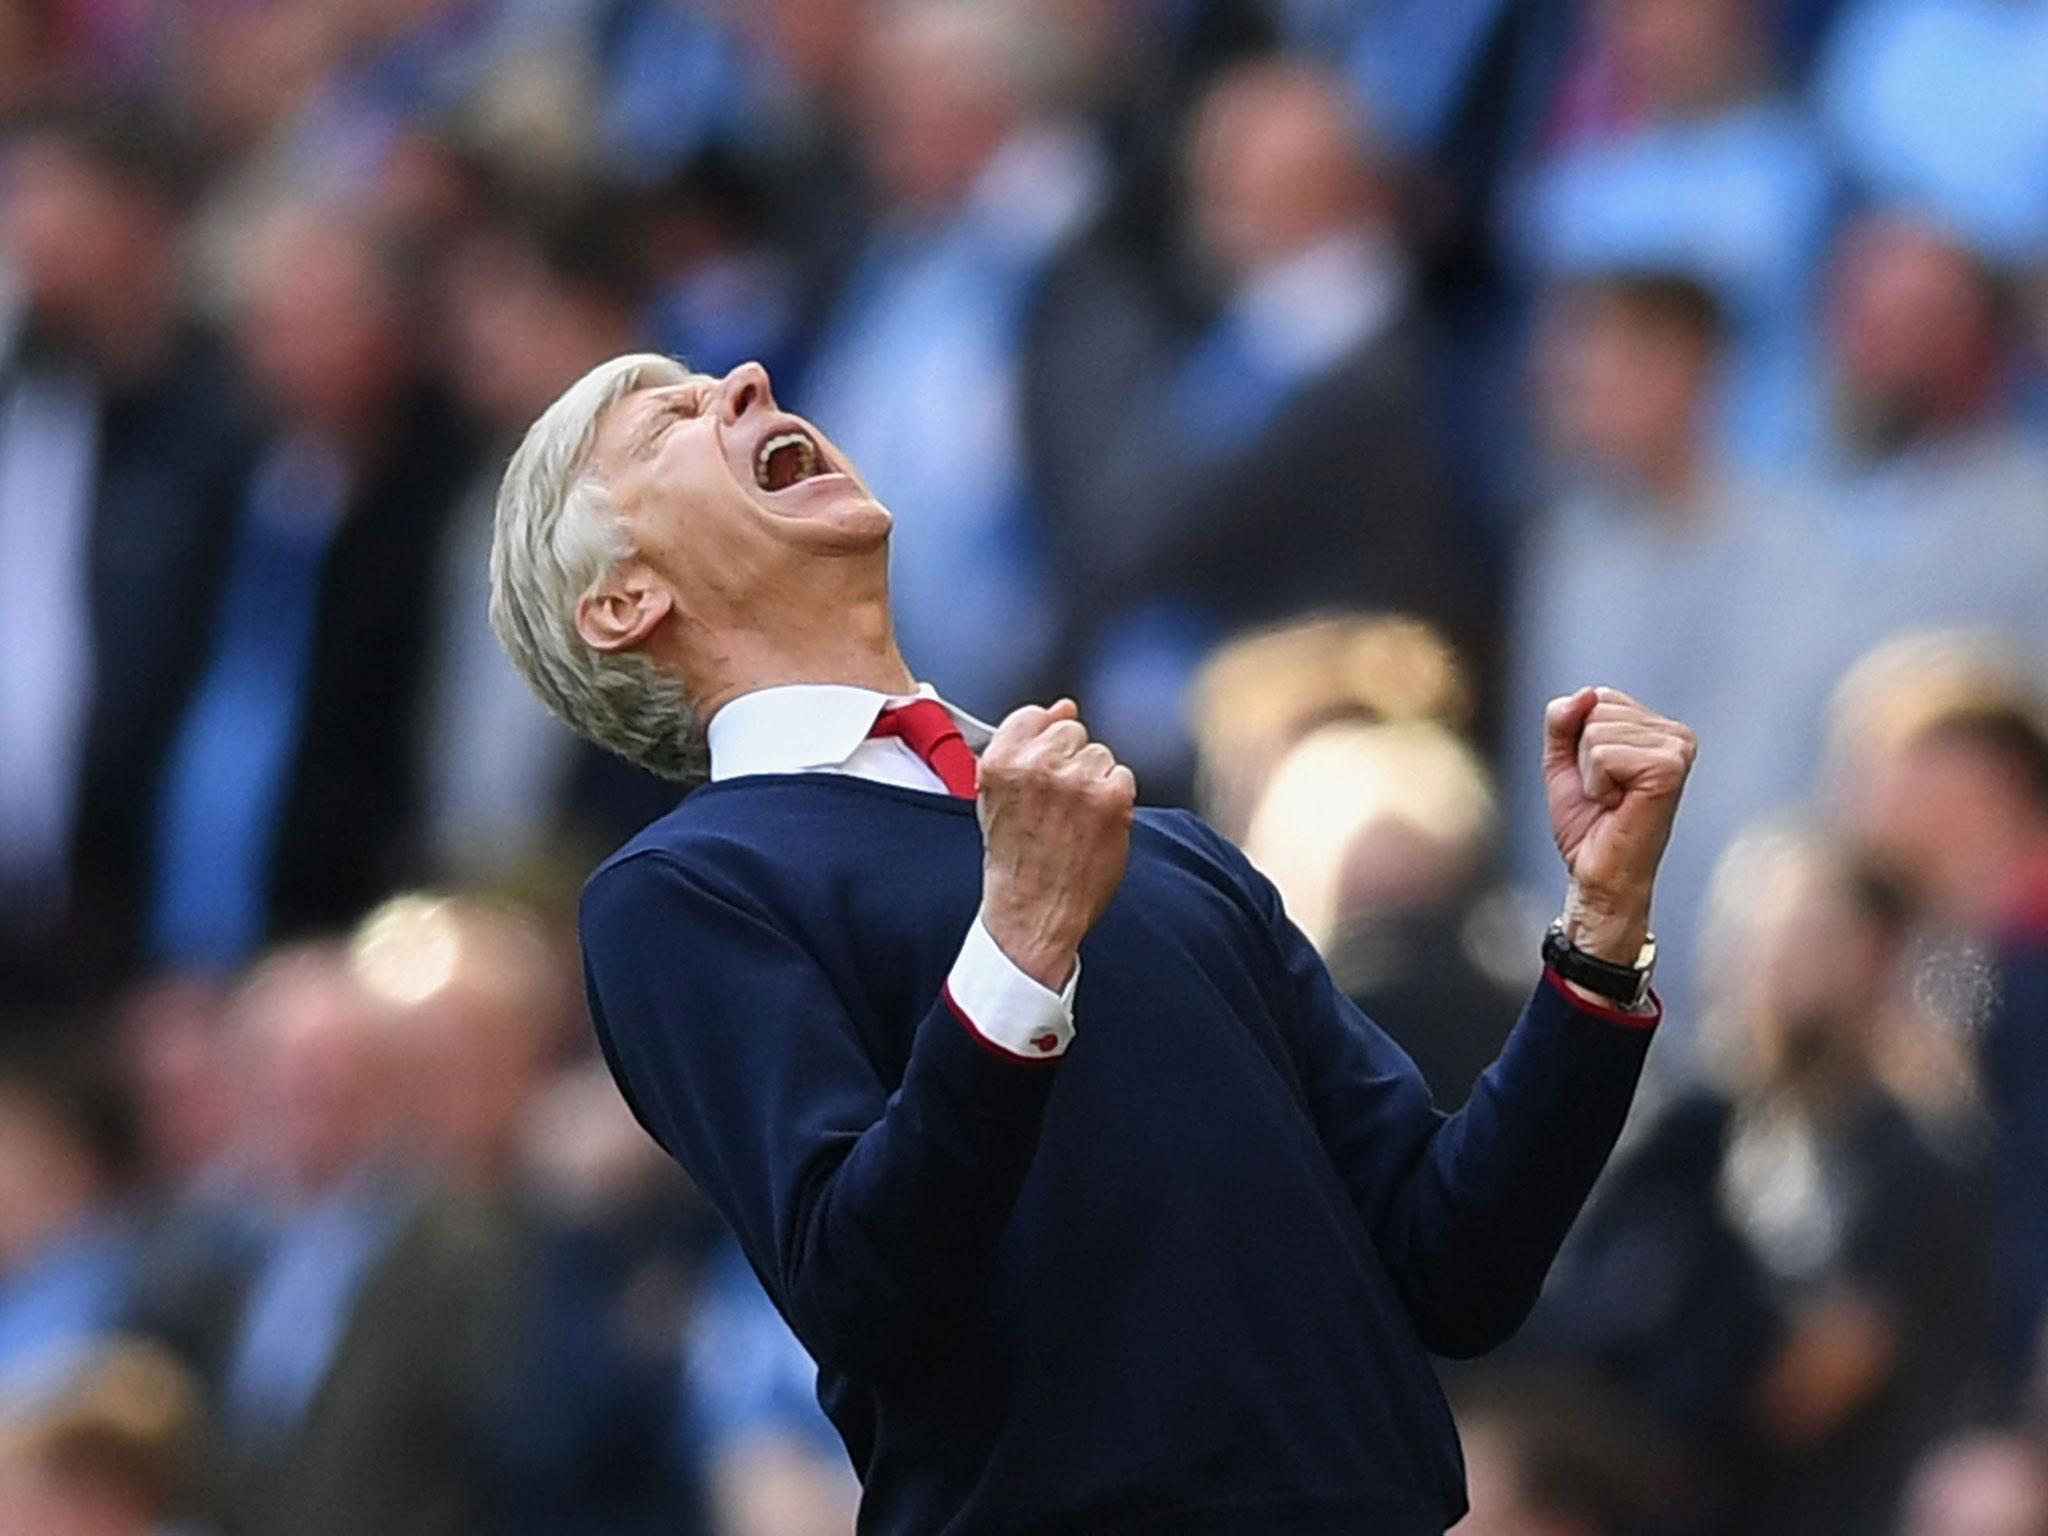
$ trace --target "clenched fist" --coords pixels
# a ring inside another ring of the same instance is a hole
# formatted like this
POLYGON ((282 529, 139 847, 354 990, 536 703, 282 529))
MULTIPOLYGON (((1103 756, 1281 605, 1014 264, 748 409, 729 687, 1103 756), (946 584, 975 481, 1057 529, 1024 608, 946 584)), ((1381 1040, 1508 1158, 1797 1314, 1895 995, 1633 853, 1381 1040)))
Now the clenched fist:
POLYGON ((1633 964, 1649 927, 1651 889, 1696 752, 1696 740, 1690 728, 1658 714, 1615 689, 1587 688, 1551 702, 1546 712, 1545 784, 1554 836, 1572 880, 1565 916, 1568 935, 1582 949, 1617 964, 1633 964))
POLYGON ((983 922, 993 940, 1020 969, 1050 990, 1060 991, 1072 973, 1081 939, 1106 908, 1124 873, 1136 796, 1135 778, 1103 745, 1091 742, 1071 699, 1046 708, 1027 706, 1008 715, 980 758, 978 812, 984 839, 983 922))

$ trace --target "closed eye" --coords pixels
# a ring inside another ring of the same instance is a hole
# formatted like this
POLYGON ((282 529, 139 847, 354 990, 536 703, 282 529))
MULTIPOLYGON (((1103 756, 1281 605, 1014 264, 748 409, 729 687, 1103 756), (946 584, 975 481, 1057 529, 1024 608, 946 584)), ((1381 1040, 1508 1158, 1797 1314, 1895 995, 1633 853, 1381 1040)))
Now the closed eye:
POLYGON ((702 390, 687 389, 675 391, 665 396, 650 413, 639 444, 640 452, 644 455, 652 452, 672 429, 682 422, 694 419, 702 413, 706 397, 702 390))

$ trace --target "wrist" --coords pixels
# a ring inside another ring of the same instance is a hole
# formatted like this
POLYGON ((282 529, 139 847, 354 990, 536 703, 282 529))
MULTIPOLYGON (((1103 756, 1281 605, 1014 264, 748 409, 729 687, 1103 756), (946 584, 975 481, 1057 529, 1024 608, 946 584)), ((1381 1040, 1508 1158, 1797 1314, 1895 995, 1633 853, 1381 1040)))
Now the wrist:
POLYGON ((1650 931, 1650 901, 1647 889, 1638 895, 1590 891, 1574 881, 1568 891, 1562 917, 1564 938, 1575 948, 1600 960, 1622 966, 1634 966, 1650 931))
POLYGON ((1078 963, 1079 935, 1070 935, 1051 914, 1025 909, 1005 900, 998 892, 985 888, 981 914, 982 925, 1005 957, 1024 974, 1054 994, 1062 991, 1078 963))

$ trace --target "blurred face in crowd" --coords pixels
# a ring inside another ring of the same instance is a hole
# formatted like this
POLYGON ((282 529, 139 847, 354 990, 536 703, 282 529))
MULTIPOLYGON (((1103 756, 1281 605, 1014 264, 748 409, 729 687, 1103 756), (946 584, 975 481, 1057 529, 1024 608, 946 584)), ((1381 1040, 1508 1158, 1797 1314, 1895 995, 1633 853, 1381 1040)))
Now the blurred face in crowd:
POLYGON ((1851 824, 1867 848, 1946 918, 1972 930, 1989 931, 2002 920, 2021 861, 2040 858, 2048 843, 2048 819, 2030 799, 2017 773, 1995 755, 1966 741, 1936 738, 1908 745, 1869 761, 1848 796, 1851 824))
POLYGON ((122 1489, 100 1485, 57 1466, 29 1447, 9 1445, 0 1439, 0 1528, 18 1536, 149 1536, 155 1525, 148 1511, 122 1489))
POLYGON ((265 1139, 264 1167, 274 1167, 292 1192, 310 1196, 330 1187, 381 1152, 388 1126, 387 1024, 337 955, 319 952, 289 956, 252 982, 236 1009, 248 1050, 250 1100, 244 1122, 265 1139))
POLYGON ((1020 110, 1014 76, 999 54, 1011 39, 1001 23, 958 6, 911 5, 886 18, 867 47, 857 103, 869 166, 888 202, 911 215, 943 216, 961 200, 1014 127, 1020 110))
POLYGON ((1985 1435, 1939 1451, 1924 1463, 1909 1485, 1899 1536, 2048 1536, 2048 1475, 2039 1450, 2018 1436, 1985 1435))
POLYGON ((606 358, 629 350, 630 320, 622 306, 608 296, 560 281, 534 251, 509 237, 489 236, 470 241, 449 266, 445 308, 452 320, 458 381, 466 400, 488 420, 509 431, 522 428, 575 379, 606 358))
POLYGON ((1682 117, 1710 111, 1740 97, 1756 76, 1759 20, 1753 0, 1604 0, 1599 14, 1603 37, 1625 89, 1652 117, 1682 117))
POLYGON ((134 322, 137 303, 167 297, 174 234, 172 214, 155 196, 52 135, 32 134, 13 149, 0 183, 5 189, 4 227, 16 274, 32 310, 48 324, 90 345, 110 326, 134 322))
POLYGON ((599 420, 590 466, 615 504, 631 552, 578 610, 578 628, 586 642, 603 651, 637 648, 671 617, 696 640, 713 639, 721 651, 758 634, 808 644, 845 626, 845 605, 831 598, 852 589, 886 590, 887 543, 892 520, 842 453, 815 426, 778 408, 765 368, 747 363, 721 379, 695 375, 683 384, 639 390, 609 408, 599 420))
POLYGON ((1873 218, 1850 230, 1839 247, 1833 280, 1832 340, 1846 431, 1864 449, 1883 453, 1930 430, 1968 421, 1984 410, 1996 391, 2000 365, 1995 298, 1986 276, 1968 253, 1933 230, 1901 219, 1873 218))
POLYGON ((1192 218, 1205 254, 1228 279, 1239 279, 1365 219, 1381 206, 1381 193, 1356 136, 1355 116, 1338 79, 1317 68, 1296 64, 1258 64, 1224 76, 1204 101, 1195 120, 1189 169, 1192 218))
POLYGON ((100 1183, 90 1154, 54 1109, 18 1085, 0 1081, 0 1277, 71 1222, 97 1195, 100 1183))
POLYGON ((512 912, 458 899, 403 897, 366 919, 351 948, 355 974, 364 986, 390 1006, 404 1092, 411 1100, 403 1117, 405 1133, 434 1167, 483 1186, 498 1181, 513 1159, 556 1043, 566 1035, 572 993, 553 950, 532 926, 512 912))
POLYGON ((783 69, 809 94, 829 99, 841 96, 860 57, 861 41, 872 28, 872 6, 865 0, 723 0, 726 9, 771 50, 783 69))
POLYGON ((151 1167, 172 1178, 194 1175, 225 1149, 232 1138, 236 1110, 223 1019, 224 1000, 214 985, 197 979, 172 978, 152 985, 130 998, 122 1010, 121 1027, 127 1079, 135 1097, 151 1167))
POLYGON ((1591 1520, 1543 1508, 1525 1486, 1528 1478, 1512 1428, 1489 1418, 1475 1417, 1459 1424, 1468 1474, 1470 1514, 1455 1528, 1459 1536, 1599 1536, 1599 1528, 1591 1520))
POLYGON ((257 235, 237 336, 250 371, 275 412, 290 423, 344 437, 355 437, 377 422, 398 386, 408 356, 402 316, 392 282, 374 246, 374 236, 356 221, 337 214, 291 211, 277 216, 257 235))
POLYGON ((1538 402, 1554 452, 1598 477, 1617 477, 1636 489, 1663 495, 1684 488, 1690 478, 1714 359, 1714 342, 1697 327, 1608 290, 1590 289, 1564 293, 1552 304, 1541 334, 1537 363, 1538 402))
POLYGON ((1778 1082, 1838 1077, 1845 1071, 1859 1071, 1873 1031, 1886 1014, 1898 957, 1898 935, 1857 901, 1848 870, 1821 856, 1796 872, 1769 899, 1773 917, 1757 926, 1750 1010, 1752 1045, 1765 1078, 1778 1082))

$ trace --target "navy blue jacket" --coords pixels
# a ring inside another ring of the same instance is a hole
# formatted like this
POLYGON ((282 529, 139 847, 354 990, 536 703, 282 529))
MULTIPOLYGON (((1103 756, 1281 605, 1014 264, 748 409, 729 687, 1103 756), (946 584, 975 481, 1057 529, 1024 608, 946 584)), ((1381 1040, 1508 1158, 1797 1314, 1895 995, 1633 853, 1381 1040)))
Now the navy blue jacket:
POLYGON ((1405 1053, 1343 998, 1265 880, 1224 840, 1185 813, 1141 811, 1121 889, 1082 947, 1075 1042, 1056 1065, 996 1055, 954 1017, 941 989, 979 904, 982 844, 971 803, 838 775, 765 775, 700 788, 594 874, 581 910, 588 986, 600 1040, 633 1110, 729 1220, 771 1295, 820 1365, 820 1394, 864 1480, 863 1533, 1323 1533, 1436 1536, 1465 1509, 1459 1446, 1428 1355, 1473 1356, 1516 1329, 1623 1123, 1650 1032, 1573 1005, 1547 980, 1462 1113, 1439 1114, 1405 1053))

